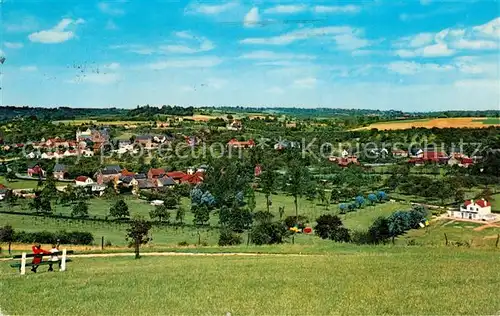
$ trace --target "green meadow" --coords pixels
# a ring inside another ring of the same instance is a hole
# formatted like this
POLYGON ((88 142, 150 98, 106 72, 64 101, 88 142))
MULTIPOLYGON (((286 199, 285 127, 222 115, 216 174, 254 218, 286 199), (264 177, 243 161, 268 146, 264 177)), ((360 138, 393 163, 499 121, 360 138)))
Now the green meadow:
POLYGON ((322 255, 294 256, 170 256, 160 257, 144 256, 138 261, 132 257, 76 258, 68 266, 68 271, 49 273, 43 268, 36 274, 19 275, 5 262, 0 262, 0 292, 9 294, 0 296, 0 308, 3 314, 34 314, 34 301, 37 314, 110 315, 130 314, 139 315, 225 315, 228 311, 233 315, 327 315, 339 314, 362 315, 386 314, 427 315, 491 315, 499 312, 498 285, 500 277, 497 252, 491 251, 451 248, 401 247, 372 247, 366 252, 363 247, 349 246, 360 250, 330 252, 322 255))

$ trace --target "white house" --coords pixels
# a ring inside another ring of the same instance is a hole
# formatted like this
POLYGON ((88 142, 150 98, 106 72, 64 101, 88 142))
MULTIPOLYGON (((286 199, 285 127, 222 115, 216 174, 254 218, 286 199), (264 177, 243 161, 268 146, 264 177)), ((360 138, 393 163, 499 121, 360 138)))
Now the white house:
POLYGON ((94 183, 94 182, 91 178, 84 176, 78 176, 75 180, 75 185, 78 186, 84 186, 93 185, 94 183))
POLYGON ((464 219, 477 220, 493 220, 497 217, 491 213, 491 203, 484 199, 476 200, 470 200, 466 201, 461 205, 459 210, 454 210, 448 211, 448 215, 451 217, 464 219))

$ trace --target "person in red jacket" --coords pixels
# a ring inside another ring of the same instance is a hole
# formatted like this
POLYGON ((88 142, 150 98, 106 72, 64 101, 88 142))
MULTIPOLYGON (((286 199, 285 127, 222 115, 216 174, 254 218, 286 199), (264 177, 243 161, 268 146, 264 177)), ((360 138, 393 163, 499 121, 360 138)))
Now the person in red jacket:
POLYGON ((35 255, 33 258, 32 262, 32 266, 31 271, 33 271, 35 274, 37 271, 37 269, 42 260, 43 255, 46 254, 51 254, 51 252, 42 249, 40 244, 38 243, 32 247, 32 250, 35 255))

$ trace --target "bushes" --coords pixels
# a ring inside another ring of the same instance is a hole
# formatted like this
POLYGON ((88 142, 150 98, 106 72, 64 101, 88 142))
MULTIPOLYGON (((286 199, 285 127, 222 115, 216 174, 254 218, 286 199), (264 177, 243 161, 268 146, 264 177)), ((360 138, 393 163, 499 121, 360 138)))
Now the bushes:
POLYGON ((252 242, 257 245, 272 244, 278 244, 282 243, 287 236, 287 230, 285 226, 281 223, 277 222, 272 223, 266 222, 268 223, 262 223, 256 226, 251 230, 250 234, 252 242))
POLYGON ((284 223, 287 227, 287 228, 291 228, 295 226, 297 222, 297 225, 298 229, 302 229, 306 227, 306 223, 308 222, 308 218, 304 216, 300 215, 296 218, 296 216, 289 216, 285 218, 284 223))
POLYGON ((236 233, 228 229, 221 229, 218 244, 220 246, 227 246, 238 245, 242 243, 242 238, 236 233))
POLYGON ((94 239, 93 235, 89 232, 77 232, 79 231, 68 232, 63 230, 55 233, 46 231, 36 232, 28 232, 20 231, 14 233, 14 242, 27 243, 32 243, 37 242, 47 244, 55 243, 59 240, 60 243, 64 244, 85 245, 89 245, 93 243, 94 239))
POLYGON ((316 219, 317 224, 314 229, 316 235, 323 239, 330 239, 334 241, 341 242, 346 242, 350 241, 350 237, 349 230, 343 226, 341 219, 335 215, 325 214, 316 219))

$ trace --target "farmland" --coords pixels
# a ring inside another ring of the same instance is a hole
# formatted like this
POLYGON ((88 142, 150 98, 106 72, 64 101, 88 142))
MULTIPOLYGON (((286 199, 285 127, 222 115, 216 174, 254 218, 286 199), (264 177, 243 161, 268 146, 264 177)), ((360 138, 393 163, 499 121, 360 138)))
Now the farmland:
MULTIPOLYGON (((139 261, 129 257, 91 258, 75 258, 65 274, 40 272, 20 279, 5 262, 0 267, 0 292, 16 295, 23 293, 37 293, 44 301, 36 308, 39 314, 53 313, 78 315, 99 314, 128 314, 223 315, 227 312, 237 315, 254 314, 258 315, 297 314, 315 315, 336 314, 493 314, 500 309, 500 303, 497 299, 497 281, 500 277, 500 271, 494 268, 498 260, 496 252, 478 250, 446 248, 418 248, 360 247, 353 246, 321 255, 297 256, 194 257, 190 256, 156 257, 145 256, 139 261), (474 273, 463 273, 463 267, 474 267, 474 273)), ((1 295, 0 300, 1 312, 11 314, 30 314, 32 306, 22 299, 14 300, 8 295, 1 295)))
POLYGON ((485 128, 491 126, 500 126, 500 122, 498 118, 483 118, 465 117, 463 118, 439 118, 433 119, 411 120, 404 120, 384 122, 375 123, 365 127, 359 128, 356 130, 367 130, 375 128, 381 130, 399 130, 415 128, 485 128))

